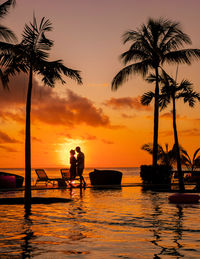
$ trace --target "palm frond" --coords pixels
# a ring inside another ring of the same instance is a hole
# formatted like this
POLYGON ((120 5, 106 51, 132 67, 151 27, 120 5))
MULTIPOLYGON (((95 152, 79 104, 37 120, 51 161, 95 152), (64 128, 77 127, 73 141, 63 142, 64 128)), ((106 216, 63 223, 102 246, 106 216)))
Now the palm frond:
POLYGON ((150 154, 153 154, 153 144, 151 143, 147 143, 149 144, 145 144, 140 148, 145 151, 146 151, 150 154))
POLYGON ((49 51, 53 45, 53 41, 47 38, 45 34, 47 32, 52 30, 52 28, 50 20, 45 20, 45 17, 43 17, 38 27, 37 22, 35 16, 33 18, 33 23, 30 23, 30 25, 25 24, 25 26, 23 34, 23 39, 22 44, 27 45, 28 45, 30 49, 35 52, 38 51, 49 51))
POLYGON ((146 79, 145 80, 149 83, 151 83, 156 82, 156 78, 157 79, 155 75, 156 74, 150 73, 146 79))
POLYGON ((41 60, 38 68, 36 69, 43 77, 42 81, 46 84, 52 87, 55 85, 55 81, 59 80, 63 85, 65 82, 62 78, 62 74, 72 79, 77 81, 78 84, 82 84, 82 80, 80 75, 80 71, 71 69, 63 65, 61 60, 54 61, 50 62, 43 60, 41 60))
POLYGON ((143 50, 135 49, 134 51, 130 49, 129 50, 121 54, 120 58, 123 62, 125 65, 129 62, 132 61, 136 61, 140 60, 138 61, 144 60, 149 58, 149 57, 143 50))
POLYGON ((197 155, 200 150, 200 148, 198 148, 194 153, 193 158, 193 163, 195 160, 196 159, 199 157, 196 158, 197 155))
POLYGON ((130 75, 135 74, 141 74, 144 76, 147 74, 148 70, 151 65, 151 60, 144 60, 144 61, 129 65, 130 66, 127 66, 120 71, 118 73, 114 78, 112 81, 112 90, 117 90, 119 86, 120 86, 129 79, 130 75))
POLYGON ((162 65, 165 62, 169 63, 182 64, 188 64, 190 65, 193 60, 196 60, 200 58, 200 49, 186 49, 182 50, 172 51, 167 53, 163 56, 162 65))
POLYGON ((8 28, 4 26, 0 25, 0 39, 4 40, 8 42, 9 42, 15 41, 14 42, 18 39, 17 38, 13 32, 8 28))
POLYGON ((0 4, 0 18, 4 18, 8 13, 9 12, 9 8, 12 6, 14 7, 16 3, 16 0, 8 0, 2 4, 0 4))
POLYGON ((151 102, 155 96, 155 93, 151 92, 153 91, 149 91, 145 93, 142 95, 142 96, 140 101, 142 105, 148 106, 151 102))

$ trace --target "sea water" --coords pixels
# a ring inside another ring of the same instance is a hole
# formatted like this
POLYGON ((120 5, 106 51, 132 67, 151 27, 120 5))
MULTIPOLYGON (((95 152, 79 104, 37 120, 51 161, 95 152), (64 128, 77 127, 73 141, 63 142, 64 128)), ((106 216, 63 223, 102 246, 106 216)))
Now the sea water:
MULTIPOLYGON (((0 205, 0 258, 100 258, 121 258, 125 259, 132 258, 200 258, 200 204, 181 205, 169 204, 168 199, 169 193, 148 191, 143 191, 141 187, 122 187, 118 189, 113 189, 99 190, 87 187, 84 191, 78 188, 70 189, 36 190, 32 192, 33 196, 46 197, 58 197, 71 198, 70 203, 47 204, 32 205, 31 215, 25 215, 23 205, 0 205)), ((120 169, 124 174, 123 181, 132 182, 137 179, 140 182, 139 172, 135 169, 120 169)), ((18 197, 23 195, 23 192, 11 192, 7 193, 1 193, 0 197, 18 197)), ((48 170, 48 174, 52 177, 58 177, 59 171, 48 170)))
MULTIPOLYGON (((123 183, 141 183, 141 179, 139 173, 139 168, 137 167, 121 167, 119 168, 102 168, 105 169, 111 169, 120 171, 123 173, 122 182, 123 183)), ((61 177, 60 168, 43 168, 50 179, 51 178, 59 178, 61 177)), ((21 168, 2 168, 0 171, 4 171, 10 173, 19 174, 17 175, 25 176, 25 170, 21 168)), ((84 169, 84 173, 83 175, 87 183, 90 183, 89 178, 89 172, 91 172, 95 169, 93 168, 86 168, 84 169)), ((35 172, 35 169, 32 169, 31 174, 32 182, 33 186, 36 181, 37 177, 37 176, 35 172)), ((95 168, 98 169, 103 169, 101 168, 95 168)))

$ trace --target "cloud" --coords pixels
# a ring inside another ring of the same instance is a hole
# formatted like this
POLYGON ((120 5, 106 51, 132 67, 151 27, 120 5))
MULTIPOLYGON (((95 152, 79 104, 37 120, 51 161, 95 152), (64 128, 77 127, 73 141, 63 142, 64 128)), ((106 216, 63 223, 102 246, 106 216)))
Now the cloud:
POLYGON ((25 113, 23 109, 17 109, 14 111, 9 112, 3 111, 1 111, 0 114, 0 118, 5 121, 13 120, 17 122, 24 123, 25 121, 25 113))
MULTIPOLYGON (((85 97, 79 95, 68 89, 66 89, 65 96, 58 96, 55 91, 51 88, 46 86, 39 86, 37 82, 34 79, 33 83, 32 106, 32 121, 33 123, 37 120, 47 124, 54 125, 64 125, 68 127, 72 127, 77 126, 81 124, 85 124, 94 127, 111 127, 110 118, 105 114, 101 108, 96 107, 92 101, 85 97)), ((10 81, 10 90, 2 90, 2 87, 0 85, 0 108, 1 112, 0 115, 1 119, 6 120, 11 119, 20 122, 24 122, 25 116, 26 90, 27 92, 27 79, 25 75, 21 75, 10 81)))
POLYGON ((111 98, 103 104, 114 109, 120 109, 127 108, 134 109, 138 111, 142 111, 144 110, 149 111, 153 109, 149 106, 143 106, 140 102, 140 96, 136 97, 131 97, 115 98, 111 98))
POLYGON ((10 137, 5 133, 1 131, 0 132, 0 141, 1 145, 3 143, 21 143, 21 142, 15 139, 10 137))
POLYGON ((17 150, 12 148, 0 145, 0 149, 2 149, 8 152, 19 152, 17 150))
POLYGON ((106 144, 110 144, 108 145, 113 144, 114 144, 114 142, 109 140, 102 139, 102 142, 106 144))
MULTIPOLYGON (((167 119, 172 119, 173 114, 171 113, 173 112, 167 112, 162 114, 161 113, 160 118, 167 119)), ((183 120, 190 119, 186 116, 184 116, 176 115, 176 119, 183 120)))
MULTIPOLYGON (((192 128, 194 129, 178 130, 178 135, 181 136, 200 136, 200 129, 196 128, 192 128)), ((173 134, 173 129, 170 130, 162 131, 159 133, 161 136, 173 136, 174 132, 173 134)))
POLYGON ((181 135, 188 136, 193 136, 191 137, 196 136, 200 136, 200 129, 196 128, 192 128, 194 129, 181 130, 180 133, 181 135))
POLYGON ((86 140, 93 141, 91 140, 96 140, 97 138, 97 137, 92 135, 88 135, 86 134, 85 136, 81 136, 81 139, 86 140))
POLYGON ((127 115, 129 114, 122 113, 121 116, 126 119, 131 119, 136 118, 136 115, 127 115))
POLYGON ((38 138, 33 136, 31 139, 34 141, 41 142, 42 142, 42 140, 38 138))

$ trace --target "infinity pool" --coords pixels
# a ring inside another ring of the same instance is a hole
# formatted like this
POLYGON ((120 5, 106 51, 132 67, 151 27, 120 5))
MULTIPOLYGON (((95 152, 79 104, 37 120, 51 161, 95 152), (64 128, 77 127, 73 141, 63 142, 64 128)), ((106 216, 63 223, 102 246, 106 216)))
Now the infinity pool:
MULTIPOLYGON (((34 191, 32 196, 51 197, 64 197, 73 199, 68 203, 62 203, 47 205, 32 205, 32 212, 30 216, 24 216, 24 209, 22 205, 1 205, 0 222, 0 258, 85 258, 127 258, 200 258, 200 204, 177 206, 168 202, 168 193, 157 193, 150 191, 145 192, 139 187, 122 187, 121 189, 109 190, 98 190, 86 188, 86 190, 74 189, 70 193, 70 190, 52 190, 34 191)), ((5 196, 10 197, 19 196, 19 193, 10 193, 5 196)))

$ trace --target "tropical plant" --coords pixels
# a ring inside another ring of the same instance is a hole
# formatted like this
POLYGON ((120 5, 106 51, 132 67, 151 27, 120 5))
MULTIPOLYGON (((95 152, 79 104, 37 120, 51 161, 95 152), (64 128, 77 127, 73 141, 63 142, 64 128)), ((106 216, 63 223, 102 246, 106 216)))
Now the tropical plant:
POLYGON ((185 44, 191 44, 190 37, 182 31, 179 23, 160 18, 159 20, 149 19, 146 26, 144 23, 139 29, 125 32, 123 36, 123 43, 131 42, 131 45, 128 51, 124 52, 120 57, 126 67, 119 71, 112 81, 112 90, 117 90, 120 85, 126 82, 131 74, 141 74, 144 78, 150 70, 154 71, 156 76, 155 91, 154 114, 154 126, 153 149, 153 167, 157 166, 158 142, 158 133, 159 111, 159 68, 166 62, 171 64, 182 63, 191 64, 192 59, 200 58, 200 49, 180 49, 185 44), (133 61, 135 62, 128 65, 126 65, 133 61))
POLYGON ((176 150, 177 160, 177 166, 179 178, 180 189, 182 190, 184 189, 184 185, 183 176, 181 165, 181 158, 178 136, 176 118, 176 100, 179 99, 183 99, 184 103, 188 103, 190 107, 194 107, 195 103, 196 100, 200 101, 200 97, 199 93, 195 92, 192 87, 192 83, 187 80, 182 80, 180 84, 179 84, 171 77, 164 71, 163 70, 162 82, 163 86, 161 92, 162 92, 161 105, 161 109, 165 108, 172 100, 173 110, 172 108, 173 118, 173 122, 174 138, 176 150))
POLYGON ((62 77, 62 75, 75 79, 80 85, 82 82, 79 71, 71 69, 63 65, 62 60, 48 61, 49 56, 49 52, 53 46, 53 42, 46 37, 46 33, 52 30, 52 25, 50 21, 44 17, 41 20, 40 24, 38 25, 35 16, 33 18, 33 22, 28 25, 26 23, 24 30, 21 43, 13 47, 13 51, 6 54, 4 56, 1 60, 1 64, 5 69, 3 81, 4 85, 8 85, 10 76, 14 76, 18 73, 23 72, 27 74, 29 78, 28 85, 26 105, 26 128, 25 135, 26 133, 25 142, 25 208, 29 210, 31 207, 31 138, 30 134, 31 112, 31 98, 33 83, 33 75, 36 74, 40 75, 44 84, 53 87, 56 81, 60 81, 63 85, 65 82, 62 77))
MULTIPOLYGON (((167 166, 172 167, 176 159, 175 152, 175 146, 170 150, 169 151, 168 144, 165 144, 165 151, 164 148, 160 145, 158 143, 158 153, 157 155, 158 159, 158 163, 159 161, 161 165, 163 165, 167 166)), ((145 144, 142 146, 142 150, 144 150, 148 152, 148 153, 152 155, 153 153, 153 144, 151 143, 147 143, 149 144, 145 144)))
MULTIPOLYGON (((0 24, 0 58, 1 56, 2 51, 6 51, 12 49, 12 44, 11 46, 10 42, 14 42, 16 41, 16 37, 14 33, 8 28, 0 24)), ((8 13, 11 6, 15 6, 16 1, 14 0, 8 0, 1 4, 0 5, 0 19, 3 19, 8 13)), ((2 77, 2 71, 0 68, 0 77, 2 77)))
MULTIPOLYGON (((8 28, 2 25, 0 25, 0 39, 2 39, 7 42, 9 42, 13 40, 16 40, 16 37, 14 33, 8 28)), ((7 15, 9 10, 11 6, 15 6, 16 1, 14 0, 8 0, 6 1, 2 4, 0 4, 0 19, 2 19, 7 15)))
MULTIPOLYGON (((162 69, 162 74, 159 78, 159 82, 162 84, 161 95, 159 95, 159 104, 161 108, 161 110, 167 107, 167 106, 172 100, 173 108, 172 112, 173 116, 173 122, 174 138, 176 154, 177 162, 177 166, 179 178, 180 188, 182 190, 184 189, 183 174, 182 175, 181 160, 181 153, 184 151, 181 147, 181 151, 180 148, 178 138, 177 126, 176 119, 176 99, 178 99, 182 98, 184 101, 184 103, 188 103, 190 107, 194 107, 195 103, 196 100, 200 101, 200 97, 199 93, 198 93, 193 90, 191 82, 187 80, 182 80, 180 84, 179 84, 163 70, 162 69)), ((142 96, 141 99, 142 104, 147 105, 149 105, 152 100, 154 96, 153 92, 149 91, 142 96)), ((152 74, 147 78, 147 81, 151 83, 156 81, 156 76, 152 74)))
POLYGON ((198 148, 194 153, 192 159, 190 157, 186 150, 182 150, 181 155, 181 160, 182 164, 188 168, 188 170, 192 171, 192 172, 196 170, 194 169, 200 168, 200 155, 198 155, 198 154, 200 150, 200 148, 198 148))

